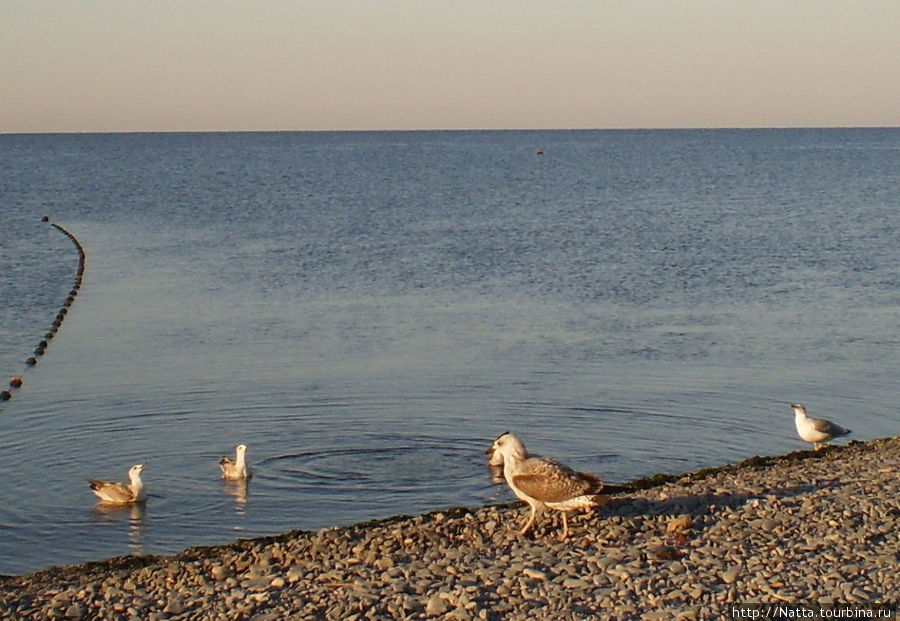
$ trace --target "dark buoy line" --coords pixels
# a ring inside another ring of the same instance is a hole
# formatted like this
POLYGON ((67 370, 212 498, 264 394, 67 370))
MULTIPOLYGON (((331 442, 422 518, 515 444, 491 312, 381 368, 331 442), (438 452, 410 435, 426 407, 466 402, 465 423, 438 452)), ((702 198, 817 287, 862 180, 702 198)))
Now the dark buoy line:
MULTIPOLYGON (((39 357, 44 355, 51 341, 62 324, 77 296, 83 279, 86 255, 83 247, 74 235, 58 224, 52 222, 52 226, 61 232, 71 240, 78 252, 79 258, 77 270, 73 285, 51 325, 49 331, 45 333, 43 339, 39 341, 33 352, 33 356, 28 357, 25 361, 26 367, 33 367, 38 363, 39 357)), ((10 390, 0 390, 0 401, 5 401, 12 398, 12 391, 24 385, 21 376, 13 376, 9 381, 10 390)), ((49 216, 42 216, 41 222, 50 222, 49 216)))

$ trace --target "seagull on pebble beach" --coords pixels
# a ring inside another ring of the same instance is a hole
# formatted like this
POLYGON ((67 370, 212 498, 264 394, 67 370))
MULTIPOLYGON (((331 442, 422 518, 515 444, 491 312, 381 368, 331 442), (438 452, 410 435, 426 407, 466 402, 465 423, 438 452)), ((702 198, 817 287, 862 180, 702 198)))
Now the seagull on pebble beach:
POLYGON ((144 501, 146 497, 146 492, 140 476, 145 464, 138 464, 131 467, 129 471, 130 483, 116 482, 110 482, 88 479, 92 491, 104 503, 123 505, 144 501))
POLYGON ((498 437, 486 453, 490 466, 502 466, 504 478, 516 496, 531 506, 530 516, 519 534, 524 536, 533 525, 537 515, 547 507, 560 511, 562 515, 563 530, 560 540, 565 540, 568 534, 566 512, 576 509, 600 506, 609 498, 599 494, 603 487, 602 479, 594 475, 575 471, 568 467, 555 461, 528 454, 522 442, 515 436, 507 432, 498 437))
POLYGON ((828 420, 808 417, 805 406, 798 404, 792 404, 791 406, 795 413, 795 423, 798 434, 804 441, 812 443, 817 451, 821 448, 821 444, 826 443, 836 437, 844 436, 851 433, 851 429, 846 429, 828 420))
POLYGON ((219 462, 222 473, 222 478, 229 480, 244 480, 252 478, 252 474, 246 460, 246 456, 247 446, 243 444, 238 444, 235 450, 235 460, 228 457, 222 457, 219 462))

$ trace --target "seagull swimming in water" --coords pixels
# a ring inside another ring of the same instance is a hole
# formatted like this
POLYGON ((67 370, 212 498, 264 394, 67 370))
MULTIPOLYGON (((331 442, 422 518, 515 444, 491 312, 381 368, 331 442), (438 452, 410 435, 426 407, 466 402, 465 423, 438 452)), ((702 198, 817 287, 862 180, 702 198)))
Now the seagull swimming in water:
POLYGON ((252 474, 246 460, 246 456, 247 446, 243 444, 238 444, 235 450, 235 460, 228 457, 222 457, 219 462, 222 473, 222 478, 229 480, 243 480, 252 478, 252 474))
POLYGON ((511 433, 507 432, 497 438, 486 454, 491 466, 502 466, 504 478, 516 496, 530 505, 531 514, 519 534, 524 536, 533 525, 536 517, 546 507, 562 512, 563 532, 559 540, 565 540, 568 534, 566 513, 574 509, 601 506, 609 498, 599 494, 603 487, 602 479, 594 475, 575 471, 555 461, 529 455, 521 441, 511 433))
POLYGON ((110 482, 88 479, 92 491, 104 503, 123 505, 144 501, 146 497, 146 492, 140 476, 145 464, 138 464, 131 467, 129 471, 130 483, 116 482, 110 482))
POLYGON ((804 440, 814 444, 814 450, 819 450, 822 443, 826 443, 836 437, 844 436, 851 433, 851 429, 846 429, 830 421, 816 418, 812 418, 807 415, 805 406, 798 404, 791 405, 795 413, 795 423, 798 434, 804 440))

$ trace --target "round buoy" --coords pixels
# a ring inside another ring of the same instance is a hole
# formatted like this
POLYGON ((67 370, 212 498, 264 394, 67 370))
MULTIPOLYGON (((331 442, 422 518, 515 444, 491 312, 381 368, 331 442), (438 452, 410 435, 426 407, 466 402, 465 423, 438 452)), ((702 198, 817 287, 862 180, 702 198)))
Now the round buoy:
POLYGON ((0 401, 5 401, 10 399, 12 395, 11 395, 10 391, 6 390, 2 390, 4 391, 0 391, 0 401))
POLYGON ((23 382, 21 377, 17 376, 13 376, 10 380, 10 386, 13 388, 18 388, 22 386, 23 382))
MULTIPOLYGON (((58 224, 51 222, 51 225, 70 239, 78 252, 78 263, 73 285, 68 296, 64 301, 61 307, 44 338, 33 351, 35 355, 26 359, 25 364, 32 367, 37 364, 38 360, 35 356, 43 356, 48 346, 48 341, 54 337, 68 313, 68 309, 74 302, 75 298, 82 283, 82 279, 85 269, 86 255, 83 247, 74 235, 58 224)), ((42 222, 50 222, 50 216, 43 216, 42 222)))

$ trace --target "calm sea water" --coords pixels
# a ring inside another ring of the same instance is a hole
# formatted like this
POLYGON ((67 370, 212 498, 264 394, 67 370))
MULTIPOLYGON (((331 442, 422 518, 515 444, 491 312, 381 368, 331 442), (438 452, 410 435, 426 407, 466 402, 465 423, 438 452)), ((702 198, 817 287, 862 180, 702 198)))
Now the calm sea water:
POLYGON ((897 434, 900 393, 900 129, 842 130, 277 133, 0 136, 0 373, 26 380, 0 413, 0 574, 133 553, 174 553, 185 547, 457 506, 511 500, 507 489, 489 484, 483 452, 503 430, 518 432, 529 448, 617 482, 662 471, 677 472, 802 448, 788 403, 797 402, 852 429, 857 440, 897 434), (96 507, 85 477, 122 480, 133 463, 143 463, 151 496, 144 510, 103 511, 96 507), (46 215, 75 235, 88 252, 83 288, 56 338, 35 368, 24 366, 70 290, 79 259, 70 240, 40 219, 46 215), (246 442, 255 477, 246 489, 219 481, 217 459, 246 442))

